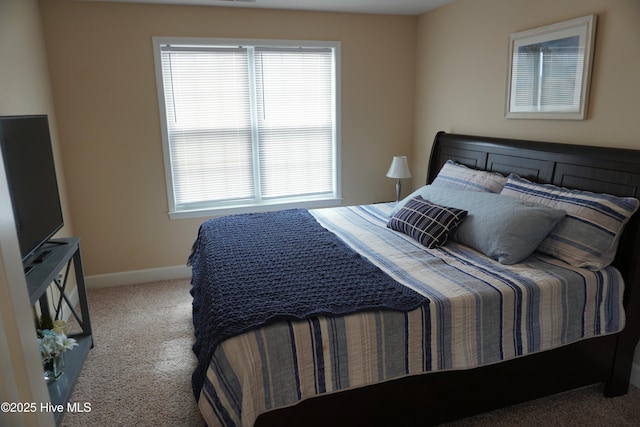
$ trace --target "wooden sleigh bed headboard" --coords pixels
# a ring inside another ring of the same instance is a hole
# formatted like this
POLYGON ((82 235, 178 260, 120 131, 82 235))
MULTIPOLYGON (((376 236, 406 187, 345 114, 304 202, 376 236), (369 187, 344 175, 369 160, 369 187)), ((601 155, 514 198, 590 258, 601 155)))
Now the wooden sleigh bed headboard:
MULTIPOLYGON (((310 399, 291 407, 262 414, 255 425, 325 425, 332 420, 343 425, 388 425, 406 420, 406 425, 422 425, 437 424, 525 401, 597 383, 604 383, 604 395, 612 397, 627 393, 635 348, 640 337, 640 212, 636 212, 625 228, 614 263, 623 275, 626 284, 624 303, 627 321, 624 330, 616 334, 587 339, 573 344, 496 364, 468 370, 438 372, 402 378, 384 383, 310 399), (390 409, 394 414, 384 414, 390 409)), ((452 134, 440 132, 435 137, 428 170, 428 183, 432 182, 443 164, 450 159, 472 168, 498 172, 504 174, 515 173, 532 181, 595 192, 640 198, 640 151, 452 134)))

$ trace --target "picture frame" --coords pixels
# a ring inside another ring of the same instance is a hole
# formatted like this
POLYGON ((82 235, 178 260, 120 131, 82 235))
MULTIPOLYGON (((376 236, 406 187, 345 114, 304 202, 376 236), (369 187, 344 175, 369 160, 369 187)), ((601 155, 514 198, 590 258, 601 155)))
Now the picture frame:
POLYGON ((509 46, 509 59, 505 118, 512 119, 559 119, 582 120, 587 118, 588 101, 595 37, 596 15, 590 15, 511 34, 509 46))

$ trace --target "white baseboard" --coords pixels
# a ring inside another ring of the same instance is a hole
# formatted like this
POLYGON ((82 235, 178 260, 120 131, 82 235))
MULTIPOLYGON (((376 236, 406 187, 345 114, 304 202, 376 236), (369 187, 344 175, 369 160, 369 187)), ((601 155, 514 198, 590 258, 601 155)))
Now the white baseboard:
MULTIPOLYGON (((79 298, 77 286, 73 288, 73 289, 67 296, 71 302, 71 306, 73 307, 77 307, 79 303, 79 298)), ((72 314, 70 309, 65 306, 66 309, 63 308, 62 313, 62 319, 66 321, 68 321, 72 314)))
POLYGON ((88 289, 92 289, 145 283, 154 281, 165 280, 191 278, 191 267, 185 265, 177 266, 149 269, 99 275, 87 276, 85 279, 86 285, 88 289))

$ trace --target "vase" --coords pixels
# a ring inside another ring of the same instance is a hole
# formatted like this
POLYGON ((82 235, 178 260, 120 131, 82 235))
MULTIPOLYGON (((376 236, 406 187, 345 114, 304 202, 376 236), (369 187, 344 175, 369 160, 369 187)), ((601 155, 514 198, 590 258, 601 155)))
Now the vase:
POLYGON ((62 353, 44 360, 43 359, 44 369, 44 378, 47 383, 50 383, 55 381, 63 374, 65 366, 64 359, 64 354, 62 353))

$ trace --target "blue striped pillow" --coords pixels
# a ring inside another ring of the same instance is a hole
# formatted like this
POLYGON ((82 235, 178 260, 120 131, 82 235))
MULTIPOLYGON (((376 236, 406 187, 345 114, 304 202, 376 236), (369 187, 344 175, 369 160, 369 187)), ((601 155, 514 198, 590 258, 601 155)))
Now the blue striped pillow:
POLYGON ((434 180, 432 185, 445 186, 462 190, 469 190, 495 193, 499 193, 508 179, 501 174, 485 171, 472 169, 460 164, 456 163, 449 159, 443 166, 434 180))
POLYGON ((458 224, 463 221, 467 214, 467 211, 460 209, 441 206, 431 203, 420 196, 416 196, 407 202, 389 221, 387 226, 392 229, 406 234, 430 249, 442 246, 446 241, 451 230, 455 229, 458 224))
POLYGON ((507 195, 553 208, 564 210, 567 214, 540 244, 536 250, 562 260, 574 266, 600 269, 610 265, 614 260, 620 235, 624 226, 637 209, 640 203, 637 199, 563 188, 548 184, 536 184, 513 174, 508 179, 501 193, 507 195))

